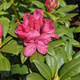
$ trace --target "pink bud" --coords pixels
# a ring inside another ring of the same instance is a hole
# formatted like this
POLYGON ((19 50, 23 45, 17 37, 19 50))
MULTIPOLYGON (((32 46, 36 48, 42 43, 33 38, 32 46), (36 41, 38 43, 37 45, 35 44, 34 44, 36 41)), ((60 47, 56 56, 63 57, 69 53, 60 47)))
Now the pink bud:
POLYGON ((58 1, 59 0, 46 0, 45 3, 46 6, 48 11, 49 12, 53 10, 57 7, 58 1))
POLYGON ((0 25, 0 38, 2 38, 2 34, 3 32, 1 24, 0 25))

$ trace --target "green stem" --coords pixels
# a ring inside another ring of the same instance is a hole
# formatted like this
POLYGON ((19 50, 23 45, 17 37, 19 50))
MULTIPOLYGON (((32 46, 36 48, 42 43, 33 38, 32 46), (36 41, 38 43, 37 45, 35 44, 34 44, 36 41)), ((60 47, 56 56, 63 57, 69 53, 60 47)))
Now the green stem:
POLYGON ((17 19, 18 20, 19 20, 18 15, 18 14, 14 5, 12 7, 14 11, 15 15, 15 16, 17 19))
POLYGON ((14 4, 14 0, 11 0, 12 4, 13 2, 12 7, 14 11, 15 15, 16 19, 17 17, 17 22, 19 20, 17 11, 14 4))
POLYGON ((59 77, 60 76, 56 76, 53 80, 60 80, 59 77))

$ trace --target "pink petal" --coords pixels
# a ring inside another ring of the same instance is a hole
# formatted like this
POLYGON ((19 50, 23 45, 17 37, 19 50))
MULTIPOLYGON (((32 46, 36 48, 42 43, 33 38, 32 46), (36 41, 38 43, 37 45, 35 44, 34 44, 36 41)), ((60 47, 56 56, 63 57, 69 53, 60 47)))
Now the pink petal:
POLYGON ((53 25, 51 20, 45 18, 44 20, 43 18, 44 25, 42 29, 42 33, 53 33, 55 31, 54 26, 55 25, 53 25))
POLYGON ((24 45, 26 46, 31 43, 35 43, 35 40, 28 40, 26 37, 24 40, 24 45))
POLYGON ((22 38, 26 38, 26 35, 29 30, 29 28, 23 24, 19 24, 18 27, 15 32, 18 36, 22 38))
POLYGON ((38 31, 39 33, 40 31, 40 27, 41 25, 38 20, 35 20, 35 25, 34 29, 38 31))
POLYGON ((24 16, 23 20, 25 25, 27 26, 29 21, 28 18, 30 15, 30 13, 25 13, 24 16))
POLYGON ((3 30, 1 24, 0 25, 0 38, 2 38, 3 30))
POLYGON ((28 41, 26 37, 24 40, 24 45, 27 46, 28 45, 28 41))
POLYGON ((31 30, 33 31, 29 31, 27 34, 27 38, 28 40, 32 39, 36 40, 36 38, 40 37, 40 33, 36 30, 31 30))
POLYGON ((36 19, 38 20, 39 18, 43 18, 43 14, 44 14, 42 10, 35 9, 37 10, 34 11, 34 14, 33 14, 36 19))
POLYGON ((36 45, 32 43, 28 44, 24 51, 24 56, 29 57, 33 55, 33 54, 36 50, 36 45))
POLYGON ((53 38, 59 39, 59 36, 56 34, 51 34, 49 35, 53 38))
POLYGON ((49 32, 49 25, 50 24, 46 23, 42 31, 42 33, 46 33, 49 32))
POLYGON ((46 48, 50 47, 48 45, 44 45, 43 42, 39 41, 38 42, 37 47, 38 51, 42 54, 44 54, 48 53, 48 49, 46 48))
POLYGON ((39 39, 41 41, 45 43, 43 44, 46 44, 50 42, 51 40, 51 39, 50 35, 44 33, 43 35, 42 33, 39 39))

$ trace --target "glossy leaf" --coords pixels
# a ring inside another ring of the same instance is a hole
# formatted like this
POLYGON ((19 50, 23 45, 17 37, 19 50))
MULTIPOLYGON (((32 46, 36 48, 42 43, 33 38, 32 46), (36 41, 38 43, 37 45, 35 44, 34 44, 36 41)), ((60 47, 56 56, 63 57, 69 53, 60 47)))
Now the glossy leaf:
POLYGON ((34 60, 35 60, 39 61, 44 62, 44 58, 43 55, 36 51, 30 58, 30 62, 34 62, 34 60))
POLYGON ((60 71, 60 76, 61 80, 64 80, 70 77, 74 76, 79 73, 80 73, 80 58, 76 58, 78 59, 73 59, 73 60, 64 65, 60 71))
POLYGON ((67 57, 64 47, 57 47, 59 48, 55 48, 55 53, 57 62, 58 68, 59 70, 63 64, 67 62, 67 57))
POLYGON ((21 62, 22 64, 26 61, 28 57, 25 57, 24 54, 24 49, 23 49, 20 55, 21 62))
POLYGON ((15 34, 15 30, 17 26, 17 24, 13 22, 11 22, 9 30, 9 32, 8 32, 11 36, 16 37, 18 36, 15 34))
POLYGON ((76 13, 74 14, 70 14, 66 15, 59 20, 63 20, 62 21, 69 19, 68 20, 77 15, 76 13))
POLYGON ((3 9, 5 10, 9 8, 12 4, 12 2, 7 3, 6 0, 2 5, 3 9))
POLYGON ((68 31, 66 29, 62 28, 57 28, 55 31, 56 34, 60 37, 68 33, 68 31))
POLYGON ((4 38, 6 37, 9 27, 9 20, 7 18, 3 17, 0 18, 0 23, 2 26, 3 30, 3 34, 4 38))
POLYGON ((4 15, 8 14, 8 12, 0 11, 0 15, 4 15))
POLYGON ((74 59, 80 58, 80 51, 78 52, 74 55, 74 59))
POLYGON ((72 77, 71 80, 80 80, 80 75, 75 75, 77 76, 72 77))
POLYGON ((32 1, 32 5, 33 4, 42 9, 45 10, 44 4, 38 1, 32 1))
POLYGON ((18 55, 19 51, 19 49, 23 49, 21 48, 23 47, 16 44, 8 44, 6 45, 0 49, 1 52, 12 53, 10 54, 18 55))
POLYGON ((49 67, 44 63, 39 61, 34 61, 34 63, 43 77, 48 80, 52 79, 51 78, 51 71, 49 67))
POLYGON ((74 31, 74 33, 80 33, 80 27, 77 27, 74 31))
POLYGON ((72 45, 72 46, 79 47, 80 47, 80 43, 74 39, 68 38, 70 37, 62 36, 63 40, 66 42, 68 39, 72 45))
POLYGON ((62 6, 62 7, 66 6, 66 2, 63 0, 58 0, 58 6, 62 6))
POLYGON ((0 53, 0 57, 3 57, 2 53, 0 53))
POLYGON ((2 74, 4 76, 9 77, 9 74, 11 69, 11 65, 8 59, 5 57, 0 53, 0 74, 2 74))
POLYGON ((64 12, 68 12, 75 9, 76 8, 78 7, 75 5, 67 5, 63 7, 62 7, 56 11, 64 12))
POLYGON ((49 67, 50 68, 52 73, 52 78, 55 74, 57 69, 57 62, 55 57, 54 56, 50 56, 48 53, 46 56, 46 62, 49 67))
POLYGON ((65 46, 65 50, 67 54, 67 58, 70 59, 72 58, 72 44, 69 42, 67 42, 65 46))
POLYGON ((80 48, 80 43, 77 41, 73 39, 70 39, 70 42, 73 46, 78 47, 80 48))
POLYGON ((23 65, 17 64, 13 66, 11 70, 11 74, 27 74, 28 73, 28 69, 26 65, 23 65))
POLYGON ((49 46, 48 50, 48 54, 52 56, 57 57, 55 56, 55 52, 53 48, 53 47, 49 46))
POLYGON ((10 36, 9 36, 5 39, 4 40, 2 44, 3 46, 5 44, 13 38, 10 36))
POLYGON ((46 13, 52 20, 56 20, 58 18, 56 16, 48 12, 44 11, 44 13, 46 13))
POLYGON ((33 73, 29 74, 27 77, 26 75, 26 80, 45 80, 45 79, 41 77, 38 73, 33 73))
POLYGON ((11 67, 9 60, 5 57, 4 56, 0 56, 0 71, 10 71, 11 67))
POLYGON ((64 40, 55 40, 57 41, 53 41, 47 45, 51 46, 49 47, 57 47, 63 45, 64 45, 66 44, 62 41, 64 40))

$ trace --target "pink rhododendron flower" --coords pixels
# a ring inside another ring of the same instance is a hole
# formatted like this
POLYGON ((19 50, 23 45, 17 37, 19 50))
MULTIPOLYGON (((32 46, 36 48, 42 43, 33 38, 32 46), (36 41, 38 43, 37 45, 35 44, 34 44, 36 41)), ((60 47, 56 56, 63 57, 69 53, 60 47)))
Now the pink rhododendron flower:
POLYGON ((37 38, 34 40, 29 41, 25 39, 24 42, 24 44, 26 47, 24 51, 24 55, 27 57, 29 57, 33 55, 33 54, 36 50, 37 48, 38 52, 42 53, 40 54, 45 54, 49 51, 46 49, 50 46, 44 44, 43 41, 40 41, 39 38, 37 38))
POLYGON ((46 0, 45 3, 46 6, 48 11, 49 12, 55 9, 58 3, 58 0, 46 0))
POLYGON ((27 26, 23 24, 19 24, 18 27, 15 32, 20 38, 26 38, 26 33, 29 32, 30 28, 29 30, 29 26, 28 28, 27 26))
POLYGON ((56 34, 54 34, 55 28, 54 30, 54 25, 53 25, 51 20, 47 19, 43 19, 44 24, 43 22, 44 25, 42 31, 43 35, 45 33, 46 34, 53 38, 59 39, 58 35, 56 34))
POLYGON ((38 21, 41 17, 42 20, 44 14, 42 10, 35 10, 33 16, 34 14, 34 16, 38 21))
POLYGON ((1 23, 0 25, 0 38, 2 38, 3 31, 2 28, 1 23))
POLYGON ((55 28, 54 30, 54 25, 53 25, 51 20, 45 18, 44 20, 43 17, 43 11, 41 10, 37 10, 39 9, 35 10, 33 14, 32 15, 29 13, 25 13, 24 16, 24 20, 23 18, 24 24, 19 24, 18 27, 15 32, 18 36, 24 40, 24 45, 26 46, 24 51, 24 55, 27 57, 29 57, 33 55, 36 50, 42 54, 44 54, 48 53, 48 47, 50 46, 46 45, 51 41, 51 38, 55 38, 59 39, 58 35, 56 34, 54 34, 55 28))

